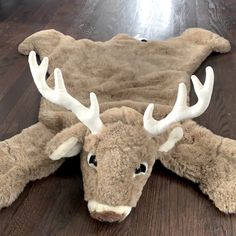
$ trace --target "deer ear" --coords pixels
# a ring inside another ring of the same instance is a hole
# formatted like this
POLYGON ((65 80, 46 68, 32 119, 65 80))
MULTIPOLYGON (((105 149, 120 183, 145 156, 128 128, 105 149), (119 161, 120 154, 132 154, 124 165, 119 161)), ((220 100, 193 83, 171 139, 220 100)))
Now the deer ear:
POLYGON ((86 128, 83 124, 80 123, 65 129, 53 137, 47 145, 45 150, 50 159, 54 160, 58 160, 62 158, 66 158, 74 156, 78 154, 79 154, 82 149, 83 142, 85 134, 87 129, 86 128))
POLYGON ((58 160, 62 158, 66 158, 71 157, 76 155, 80 152, 82 148, 82 144, 77 141, 79 140, 75 137, 71 137, 63 143, 57 147, 57 149, 48 157, 53 160, 58 160))
POLYGON ((176 143, 182 139, 183 135, 183 129, 181 127, 177 127, 173 129, 170 133, 167 141, 160 146, 159 151, 162 152, 167 152, 171 150, 175 145, 176 143))

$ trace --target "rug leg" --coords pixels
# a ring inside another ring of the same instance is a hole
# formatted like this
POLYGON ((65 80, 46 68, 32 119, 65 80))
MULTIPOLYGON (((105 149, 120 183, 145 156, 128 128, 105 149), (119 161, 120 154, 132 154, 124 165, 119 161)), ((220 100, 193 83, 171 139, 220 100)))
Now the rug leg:
POLYGON ((63 161, 54 161, 50 160, 44 152, 45 147, 48 141, 54 137, 55 133, 42 124, 38 123, 24 130, 19 134, 9 139, 0 142, 0 209, 9 206, 19 195, 21 193, 28 182, 34 180, 42 178, 47 176, 52 173, 61 165, 63 161))
POLYGON ((200 126, 192 121, 187 121, 181 126, 184 130, 184 137, 171 151, 162 155, 160 159, 164 166, 181 176, 185 177, 199 184, 201 190, 209 196, 209 197, 220 210, 227 213, 231 213, 236 212, 236 141, 213 134, 210 130, 200 126))

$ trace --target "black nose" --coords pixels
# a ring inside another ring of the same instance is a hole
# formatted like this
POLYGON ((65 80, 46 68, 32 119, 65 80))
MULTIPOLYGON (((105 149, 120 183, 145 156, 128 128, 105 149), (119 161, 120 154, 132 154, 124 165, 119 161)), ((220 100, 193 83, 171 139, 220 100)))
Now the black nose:
POLYGON ((93 218, 102 222, 110 222, 110 223, 114 222, 118 222, 122 221, 125 217, 125 215, 123 214, 118 214, 114 212, 110 211, 99 212, 93 211, 95 212, 90 212, 92 218, 93 218))

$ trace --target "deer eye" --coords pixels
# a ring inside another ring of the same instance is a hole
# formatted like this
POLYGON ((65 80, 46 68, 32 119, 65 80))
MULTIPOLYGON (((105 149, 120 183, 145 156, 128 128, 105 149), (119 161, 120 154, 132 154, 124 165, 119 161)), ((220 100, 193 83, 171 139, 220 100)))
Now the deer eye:
POLYGON ((141 163, 139 167, 135 168, 135 175, 145 174, 146 173, 148 168, 146 167, 148 167, 147 163, 141 163))
POLYGON ((89 166, 94 168, 98 166, 97 165, 96 155, 95 155, 91 153, 89 153, 87 159, 87 163, 88 161, 89 166))

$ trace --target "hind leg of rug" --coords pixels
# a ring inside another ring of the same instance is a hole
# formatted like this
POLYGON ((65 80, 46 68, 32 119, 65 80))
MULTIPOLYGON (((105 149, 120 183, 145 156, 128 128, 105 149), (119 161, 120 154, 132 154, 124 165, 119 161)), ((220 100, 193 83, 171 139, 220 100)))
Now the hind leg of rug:
POLYGON ((28 182, 34 180, 42 178, 47 176, 55 171, 62 163, 62 161, 54 161, 50 160, 44 152, 45 147, 47 143, 55 134, 55 133, 40 123, 38 123, 24 130, 19 134, 9 139, 0 142, 0 209, 9 206, 19 195, 21 193, 28 182))

